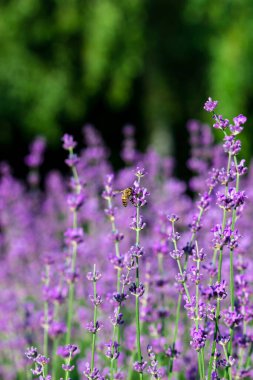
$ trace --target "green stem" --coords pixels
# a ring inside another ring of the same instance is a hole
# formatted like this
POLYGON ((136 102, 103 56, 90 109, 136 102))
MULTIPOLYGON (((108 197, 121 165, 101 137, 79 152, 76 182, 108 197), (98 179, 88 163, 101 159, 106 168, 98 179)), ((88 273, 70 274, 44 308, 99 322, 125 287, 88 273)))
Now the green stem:
POLYGON ((249 368, 251 365, 251 361, 253 350, 253 343, 251 343, 251 344, 248 355, 247 354, 247 359, 245 364, 245 368, 249 368))
MULTIPOLYGON (((174 350, 175 350, 177 337, 178 335, 178 328, 180 316, 180 311, 182 299, 182 294, 180 293, 178 298, 176 314, 175 327, 173 340, 172 347, 172 354, 174 350)), ((174 357, 172 356, 169 360, 169 375, 168 379, 170 379, 172 375, 173 371, 173 367, 174 357)))
MULTIPOLYGON (((72 328, 73 313, 74 293, 74 284, 75 283, 71 282, 69 287, 68 304, 67 324, 66 344, 66 345, 70 344, 72 328)), ((72 272, 75 270, 76 259, 77 253, 77 246, 75 242, 73 245, 73 252, 71 268, 72 272)))
POLYGON ((212 262, 215 267, 216 263, 218 249, 214 249, 213 257, 212 262))
MULTIPOLYGON (((180 293, 178 297, 177 308, 175 325, 175 329, 173 343, 172 347, 176 348, 175 347, 178 331, 178 326, 180 318, 180 313, 182 301, 182 294, 180 293)), ((173 364, 174 358, 171 358, 169 362, 169 379, 173 371, 173 364)), ((200 223, 204 210, 201 206, 200 208, 197 220, 198 224, 200 223)), ((190 245, 191 244, 195 241, 197 232, 195 230, 192 234, 190 241, 190 245)), ((187 254, 184 265, 184 270, 186 270, 188 265, 188 256, 187 254)), ((210 188, 208 192, 209 195, 211 195, 213 188, 210 188)), ((174 228, 174 226, 171 227, 174 228)), ((175 243, 174 246, 175 248, 175 243)))
MULTIPOLYGON (((136 311, 136 340, 138 356, 138 362, 141 363, 142 361, 142 356, 140 338, 141 338, 140 319, 140 313, 139 309, 140 307, 139 302, 139 298, 137 295, 136 297, 135 307, 136 311)), ((139 287, 139 261, 137 257, 136 258, 136 286, 139 287)), ((143 379, 143 374, 141 371, 139 374, 140 380, 143 379)))
MULTIPOLYGON (((136 341, 138 356, 138 362, 141 363, 142 361, 141 343, 140 340, 141 336, 140 323, 140 309, 139 298, 137 295, 136 298, 135 306, 136 312, 136 341)), ((140 208, 138 205, 136 208, 136 246, 139 246, 140 242, 140 208)), ((139 260, 136 256, 136 286, 138 289, 140 281, 139 276, 139 260)), ((139 376, 140 380, 144 379, 143 378, 143 373, 141 372, 140 371, 139 376)), ((140 183, 140 176, 138 179, 138 183, 140 183)))
POLYGON ((140 230, 139 226, 140 212, 140 207, 136 207, 136 226, 137 224, 136 233, 136 246, 139 246, 140 242, 140 230))
MULTIPOLYGON (((211 356, 208 367, 208 380, 211 380, 211 375, 213 367, 214 357, 216 349, 216 342, 218 331, 218 323, 220 315, 220 300, 218 297, 217 302, 215 316, 215 329, 214 334, 212 347, 211 356)), ((219 283, 221 279, 222 261, 223 257, 223 253, 220 249, 219 256, 218 275, 218 281, 219 283)))
MULTIPOLYGON (((145 282, 145 294, 144 294, 142 302, 143 302, 143 306, 146 307, 148 303, 149 285, 149 281, 145 282)), ((130 367, 131 368, 129 372, 128 370, 128 374, 127 379, 130 380, 132 379, 133 371, 134 373, 133 366, 132 364, 130 367)), ((144 321, 140 321, 140 334, 142 333, 144 325, 144 321)), ((135 353, 136 352, 132 351, 131 360, 130 358, 130 363, 133 363, 135 357, 135 353)), ((149 265, 148 266, 150 269, 149 265)))
MULTIPOLYGON (((92 347, 91 364, 91 372, 93 371, 94 367, 95 348, 96 342, 96 331, 92 336, 92 347)), ((94 328, 96 328, 97 318, 97 307, 95 303, 94 308, 94 316, 93 320, 94 328)), ((96 300, 97 294, 96 285, 96 281, 93 281, 93 292, 94 300, 96 300)), ((94 272, 93 270, 94 276, 92 277, 95 277, 96 269, 96 265, 94 265, 94 272)))
MULTIPOLYGON (((115 367, 115 359, 111 359, 110 368, 110 379, 113 380, 114 376, 114 370, 118 367, 115 367)), ((118 345, 120 342, 120 338, 119 334, 120 330, 118 325, 114 324, 113 331, 113 338, 112 340, 114 343, 115 339, 117 329, 118 331, 118 345), (118 330, 117 328, 118 326, 118 330)), ((117 309, 117 313, 115 318, 117 319, 119 315, 121 309, 121 305, 119 305, 117 309)), ((125 283, 122 284, 121 294, 123 294, 125 289, 125 283)), ((130 270, 128 270, 126 277, 127 280, 130 274, 130 270)), ((112 351, 112 354, 114 354, 114 348, 112 351)))
MULTIPOLYGON (((199 355, 199 353, 198 352, 198 357, 199 371, 200 379, 204 379, 204 372, 203 374, 204 368, 204 364, 202 360, 203 356, 199 355)), ((183 281, 183 285, 187 298, 188 302, 191 302, 191 298, 189 292, 188 287, 185 281, 183 281)), ((183 272, 180 260, 178 258, 177 260, 178 268, 181 276, 183 279, 183 272)), ((176 239, 173 239, 174 248, 176 251, 178 250, 177 243, 176 239)), ((175 233, 174 222, 172 222, 172 228, 173 236, 175 233)), ((198 329, 198 322, 199 321, 195 320, 195 324, 197 329, 198 329)))
MULTIPOLYGON (((164 278, 164 264, 163 255, 164 254, 160 253, 158 255, 158 263, 159 273, 162 279, 164 278)), ((162 316, 161 321, 161 335, 164 336, 165 336, 165 320, 162 316)), ((164 310, 165 308, 165 297, 164 292, 161 292, 161 297, 160 295, 161 301, 161 306, 164 310)))
POLYGON ((52 379, 56 379, 57 371, 57 364, 58 360, 56 359, 58 359, 56 353, 57 348, 59 344, 59 339, 58 337, 54 339, 53 344, 53 351, 52 368, 52 379))
MULTIPOLYGON (((225 357, 227 361, 228 363, 229 361, 229 359, 227 351, 225 347, 225 345, 223 345, 223 349, 225 357)), ((227 370, 228 370, 228 374, 229 380, 232 380, 231 367, 228 367, 227 370)))
MULTIPOLYGON (((185 282, 186 281, 183 281, 183 285, 187 298, 187 299, 190 303, 191 299, 188 288, 185 282)), ((178 259, 177 258, 177 263, 180 274, 183 280, 183 272, 180 260, 178 259)), ((172 240, 174 247, 175 251, 178 251, 177 243, 176 239, 174 239, 172 240)), ((172 222, 172 230, 173 236, 175 233, 175 229, 174 222, 172 222)))
MULTIPOLYGON (((113 342, 115 341, 116 329, 117 331, 117 343, 120 344, 120 335, 121 333, 120 328, 117 324, 117 326, 114 325, 113 332, 113 342)), ((113 376, 114 369, 117 370, 118 362, 117 358, 116 360, 112 359, 110 369, 111 367, 111 378, 112 380, 113 376)), ((121 272, 121 268, 117 268, 117 292, 120 293, 120 288, 121 272)), ((116 228, 115 219, 113 215, 110 216, 112 234, 113 233, 116 233, 117 229, 116 228)), ((120 255, 119 243, 118 241, 114 241, 115 253, 117 258, 118 257, 119 259, 120 255)), ((108 208, 112 210, 112 198, 108 196, 107 200, 108 208)))
MULTIPOLYGON (((183 281, 183 285, 187 298, 190 303, 191 299, 188 288, 185 282, 186 281, 183 281)), ((183 279, 183 272, 180 261, 178 258, 177 262, 180 274, 183 279)))
MULTIPOLYGON (((238 357, 238 371, 240 371, 243 365, 245 351, 246 350, 241 347, 239 348, 238 357)), ((247 326, 245 321, 243 321, 243 334, 245 335, 247 331, 245 330, 247 330, 247 326)))
MULTIPOLYGON (((216 352, 216 341, 218 333, 218 326, 220 314, 220 299, 217 299, 217 302, 215 316, 215 328, 212 347, 211 356, 209 361, 208 370, 208 380, 211 380, 211 374, 213 369, 215 350, 216 352)), ((224 250, 220 249, 219 254, 218 275, 217 281, 218 280, 219 284, 221 280, 222 262, 223 256, 223 251, 224 250)), ((226 224, 227 216, 227 212, 224 208, 223 210, 222 231, 223 232, 225 228, 226 224)), ((232 157, 231 153, 229 153, 228 157, 227 170, 226 172, 228 176, 229 175, 231 164, 231 157, 232 157)), ((226 184, 225 189, 225 195, 227 195, 228 191, 228 184, 226 184)), ((216 253, 214 253, 214 257, 216 258, 216 253)))
POLYGON ((45 319, 44 324, 45 322, 44 333, 44 354, 47 358, 48 354, 48 303, 47 300, 44 304, 44 313, 45 319))
MULTIPOLYGON (((235 300, 234 279, 234 250, 230 248, 230 300, 231 310, 234 311, 235 305, 235 300)), ((230 340, 228 345, 228 349, 229 355, 232 355, 233 344, 234 330, 233 328, 230 328, 230 340)), ((240 191, 239 190, 239 185, 240 177, 238 172, 237 163, 237 159, 235 155, 234 157, 234 162, 236 170, 236 192, 240 191)), ((232 215, 232 220, 231 229, 233 233, 235 229, 236 217, 236 211, 234 208, 232 215)))
MULTIPOLYGON (((48 306, 48 302, 46 299, 44 302, 44 331, 43 346, 44 356, 47 357, 48 357, 48 335, 48 314, 49 310, 48 306)), ((45 284, 46 287, 48 287, 49 283, 49 265, 46 265, 45 284)), ((45 374, 46 376, 47 374, 47 366, 46 364, 44 368, 45 374)))
MULTIPOLYGON (((59 344, 59 337, 55 337, 53 341, 52 356, 52 379, 56 379, 57 363, 58 356, 56 355, 56 351, 59 344)), ((54 319, 57 318, 58 314, 59 304, 57 303, 55 303, 54 312, 54 319)))
POLYGON ((202 370, 203 376, 203 380, 205 379, 205 367, 204 352, 204 348, 202 348, 200 352, 201 356, 202 370))
MULTIPOLYGON (((69 370, 65 371, 65 380, 68 380, 69 378, 69 371, 67 371, 69 370)), ((71 353, 68 359, 67 359, 66 363, 69 367, 71 360, 71 353)))
MULTIPOLYGON (((136 305, 135 303, 136 309, 136 338, 138 357, 138 362, 141 363, 142 361, 142 357, 140 339, 141 333, 140 328, 140 324, 139 307, 139 298, 140 297, 136 296, 136 305)), ((141 379, 143 378, 143 374, 141 371, 139 374, 141 379)), ((136 273, 136 281, 138 277, 137 277, 138 275, 136 273)), ((138 258, 136 261, 138 266, 138 258)))
MULTIPOLYGON (((72 281, 69 287, 68 304, 67 325, 67 330, 65 343, 66 345, 70 344, 72 329, 73 312, 74 294, 74 284, 72 281)), ((73 246, 71 262, 71 271, 74 272, 75 270, 76 263, 77 249, 77 244, 75 243, 74 242, 73 246)), ((77 170, 75 167, 72 167, 72 174, 77 184, 76 188, 76 192, 78 195, 81 191, 81 186, 77 170)), ((75 209, 73 212, 73 229, 77 228, 77 212, 75 209)), ((73 150, 71 148, 70 150, 70 154, 73 154, 73 150)))
MULTIPOLYGON (((112 233, 114 233, 117 231, 115 221, 114 216, 110 216, 111 226, 112 233)), ((121 291, 120 290, 120 280, 121 270, 119 267, 117 270, 117 292, 121 291)), ((120 257, 119 241, 115 241, 114 245, 115 247, 115 253, 118 258, 120 257)), ((112 209, 112 201, 111 197, 108 197, 107 200, 108 208, 111 209, 112 209)))
MULTIPOLYGON (((216 266, 217 254, 219 250, 216 248, 215 248, 213 252, 213 255, 212 262, 214 268, 216 266)), ((212 285, 213 282, 213 278, 211 277, 210 276, 209 285, 212 285)))
MULTIPOLYGON (((197 332, 199 328, 199 281, 197 281, 195 289, 196 299, 195 321, 196 327, 197 332)), ((203 352, 204 354, 203 347, 198 353, 199 371, 201 375, 201 379, 204 379, 205 374, 204 363, 204 357, 203 352)), ((197 272, 199 275, 200 269, 200 260, 198 257, 197 261, 197 272)), ((196 242, 196 248, 197 256, 198 256, 198 251, 199 253, 197 241, 196 242)))

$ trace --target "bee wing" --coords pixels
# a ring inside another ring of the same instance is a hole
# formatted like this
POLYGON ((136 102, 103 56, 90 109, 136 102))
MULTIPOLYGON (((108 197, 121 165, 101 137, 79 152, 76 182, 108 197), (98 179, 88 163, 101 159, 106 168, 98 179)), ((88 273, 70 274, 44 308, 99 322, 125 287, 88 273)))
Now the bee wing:
POLYGON ((114 189, 113 194, 117 195, 115 194, 123 193, 124 190, 115 190, 114 189))

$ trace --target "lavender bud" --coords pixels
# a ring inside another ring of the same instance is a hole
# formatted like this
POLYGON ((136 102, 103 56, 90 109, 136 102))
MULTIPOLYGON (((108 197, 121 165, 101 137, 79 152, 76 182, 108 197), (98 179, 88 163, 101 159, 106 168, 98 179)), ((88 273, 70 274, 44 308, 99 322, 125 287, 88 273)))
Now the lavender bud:
POLYGON ((205 101, 204 107, 203 107, 205 111, 209 112, 213 112, 216 107, 217 107, 218 103, 218 101, 213 101, 211 97, 210 96, 206 102, 205 101))

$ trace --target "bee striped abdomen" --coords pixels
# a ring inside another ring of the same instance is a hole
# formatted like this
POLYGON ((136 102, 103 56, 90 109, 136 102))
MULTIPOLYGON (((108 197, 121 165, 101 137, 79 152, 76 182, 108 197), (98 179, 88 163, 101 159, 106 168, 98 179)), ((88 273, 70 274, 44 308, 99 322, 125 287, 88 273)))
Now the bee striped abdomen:
POLYGON ((123 206, 126 207, 127 207, 128 201, 132 194, 132 188, 128 187, 130 188, 127 188, 122 191, 122 195, 121 197, 123 206))

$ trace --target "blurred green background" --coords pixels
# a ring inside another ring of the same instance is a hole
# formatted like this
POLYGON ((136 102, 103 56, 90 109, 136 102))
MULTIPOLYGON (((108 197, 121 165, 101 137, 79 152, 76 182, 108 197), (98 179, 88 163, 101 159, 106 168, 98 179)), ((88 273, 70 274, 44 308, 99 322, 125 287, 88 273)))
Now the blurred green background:
POLYGON ((136 126, 138 144, 141 149, 151 143, 162 153, 175 153, 178 161, 179 174, 184 172, 184 163, 187 156, 186 142, 187 136, 185 125, 189 118, 198 118, 207 122, 211 119, 202 110, 203 101, 209 96, 220 101, 220 111, 228 118, 244 112, 248 117, 248 123, 242 136, 248 159, 253 151, 251 136, 251 127, 253 116, 253 0, 247 0, 81 0, 0 0, 0 45, 1 49, 0 64, 0 158, 9 160, 18 171, 29 142, 37 134, 46 135, 50 149, 50 166, 57 166, 61 160, 59 139, 65 131, 80 135, 83 123, 93 123, 101 132, 112 152, 114 161, 118 164, 119 146, 122 138, 121 129, 124 124, 131 123, 136 126))

